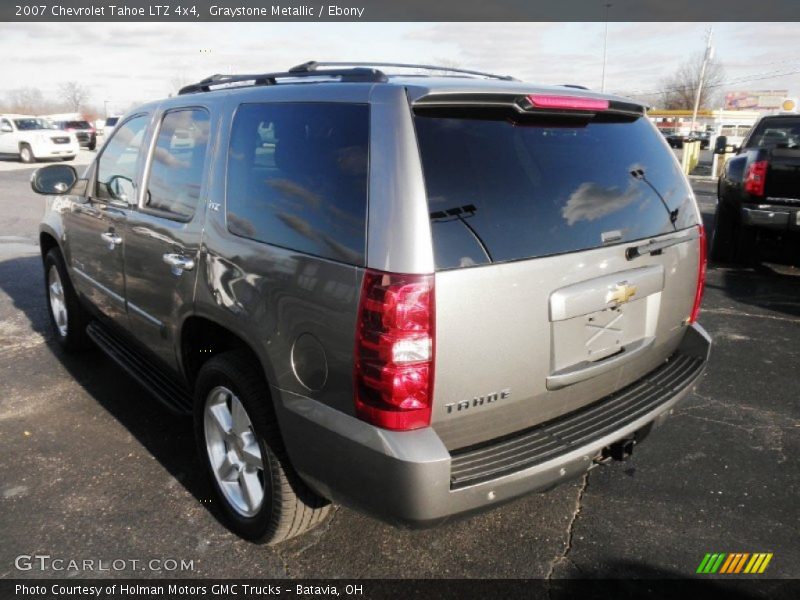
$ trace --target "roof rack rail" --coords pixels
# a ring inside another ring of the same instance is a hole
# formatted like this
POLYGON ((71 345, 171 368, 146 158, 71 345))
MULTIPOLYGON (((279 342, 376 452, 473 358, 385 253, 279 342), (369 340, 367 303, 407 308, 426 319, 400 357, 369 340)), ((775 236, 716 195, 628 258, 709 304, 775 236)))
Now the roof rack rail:
POLYGON ((279 79, 317 78, 324 77, 337 79, 342 82, 367 82, 382 83, 388 81, 387 77, 381 70, 369 68, 355 68, 341 69, 340 68, 319 70, 314 69, 256 74, 216 74, 205 78, 199 82, 182 87, 179 91, 179 95, 211 91, 212 87, 233 85, 240 83, 248 83, 252 86, 273 85, 277 84, 279 79))
POLYGON ((324 62, 311 61, 295 66, 288 71, 291 73, 308 73, 315 72, 320 67, 377 67, 382 69, 386 67, 407 68, 434 71, 439 71, 456 73, 509 81, 518 81, 514 77, 458 68, 431 65, 400 63, 378 62, 324 62))
POLYGON ((586 86, 575 84, 561 84, 561 87, 566 87, 575 89, 588 90, 590 89, 586 86))

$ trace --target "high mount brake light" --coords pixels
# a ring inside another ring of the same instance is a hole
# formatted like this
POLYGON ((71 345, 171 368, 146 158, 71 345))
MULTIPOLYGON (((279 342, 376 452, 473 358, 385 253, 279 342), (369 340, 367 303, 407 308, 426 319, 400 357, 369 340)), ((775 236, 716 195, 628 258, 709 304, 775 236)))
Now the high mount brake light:
POLYGON ((383 428, 395 430, 412 430, 430 425, 434 370, 434 275, 392 274, 369 270, 364 275, 358 314, 354 374, 356 414, 360 419, 383 428))
POLYGON ((525 97, 533 108, 568 110, 597 111, 604 111, 609 109, 609 100, 571 96, 531 94, 525 97))
POLYGON ((698 273, 695 297, 691 314, 689 318, 689 323, 694 323, 698 320, 706 280, 707 262, 706 237, 704 225, 698 225, 699 231, 699 258, 698 273))

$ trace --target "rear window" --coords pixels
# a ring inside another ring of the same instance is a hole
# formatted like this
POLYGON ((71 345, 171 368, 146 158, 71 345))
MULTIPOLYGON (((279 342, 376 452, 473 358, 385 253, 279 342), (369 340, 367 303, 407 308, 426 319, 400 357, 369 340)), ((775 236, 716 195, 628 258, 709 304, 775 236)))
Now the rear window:
POLYGON ((228 230, 236 235, 349 264, 364 265, 367 191, 369 109, 366 105, 330 103, 271 103, 241 105, 235 114, 228 158, 226 208, 228 230))
POLYGON ((91 129, 89 123, 85 121, 69 121, 65 124, 67 128, 78 129, 91 129))
POLYGON ((800 147, 800 117, 780 118, 762 120, 755 128, 747 143, 747 148, 796 148, 800 147))
POLYGON ((451 116, 438 112, 434 117, 420 112, 415 119, 429 205, 437 270, 566 253, 660 235, 697 223, 690 189, 670 151, 655 128, 645 118, 598 116, 590 120, 552 118, 522 123, 502 118, 478 118, 474 116, 451 116))
POLYGON ((115 126, 119 120, 119 118, 117 117, 106 118, 105 125, 108 126, 115 126))

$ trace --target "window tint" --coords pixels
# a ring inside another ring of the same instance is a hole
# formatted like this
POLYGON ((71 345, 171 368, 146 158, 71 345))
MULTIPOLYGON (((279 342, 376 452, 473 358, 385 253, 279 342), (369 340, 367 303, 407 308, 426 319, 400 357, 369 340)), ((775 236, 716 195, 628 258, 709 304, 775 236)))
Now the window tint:
POLYGON ((53 129, 50 125, 42 119, 36 118, 23 118, 21 119, 14 119, 17 129, 21 131, 32 130, 53 129))
POLYGON ((696 217, 690 189, 661 137, 646 119, 542 120, 519 124, 501 119, 416 115, 415 119, 430 210, 437 268, 443 269, 564 253, 663 234, 694 224, 696 217))
POLYGON ((229 230, 237 235, 351 264, 364 264, 368 153, 368 109, 366 105, 311 103, 247 104, 239 107, 234 121, 228 162, 227 183, 227 221, 229 230))
POLYGON ((98 163, 97 175, 96 196, 101 199, 112 200, 118 200, 129 203, 134 203, 136 199, 135 171, 140 149, 149 118, 142 114, 129 120, 116 130, 104 149, 98 163))
POLYGON ((800 147, 800 117, 795 118, 779 118, 762 120, 756 127, 748 141, 747 147, 752 148, 796 148, 800 147))
POLYGON ((190 219, 193 215, 199 199, 201 187, 204 177, 204 166, 209 137, 209 116, 206 111, 198 109, 170 111, 163 118, 158 135, 151 164, 145 203, 148 208, 165 212, 180 219, 190 219))

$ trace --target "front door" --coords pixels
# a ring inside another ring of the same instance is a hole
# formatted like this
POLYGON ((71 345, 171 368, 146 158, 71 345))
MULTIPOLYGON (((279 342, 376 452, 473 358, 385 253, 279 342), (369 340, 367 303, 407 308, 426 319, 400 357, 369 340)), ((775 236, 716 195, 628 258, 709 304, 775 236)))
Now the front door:
POLYGON ((75 286, 95 306, 109 318, 123 326, 127 325, 125 296, 124 253, 126 218, 137 196, 142 143, 149 119, 148 115, 138 115, 130 119, 116 131, 98 159, 95 174, 85 198, 75 199, 65 217, 65 229, 68 233, 69 262, 73 275, 72 279, 75 286))
POLYGON ((205 164, 209 141, 210 115, 204 108, 170 110, 163 116, 156 138, 139 208, 129 215, 125 264, 129 323, 132 334, 171 368, 177 368, 176 343, 175 337, 185 310, 191 309, 198 264, 204 211, 200 208, 206 170, 205 164))
POLYGON ((16 141, 16 137, 13 132, 13 126, 9 119, 3 118, 0 121, 0 128, 5 130, 0 130, 0 154, 18 154, 18 149, 16 141), (9 129, 12 131, 4 131, 9 129))

